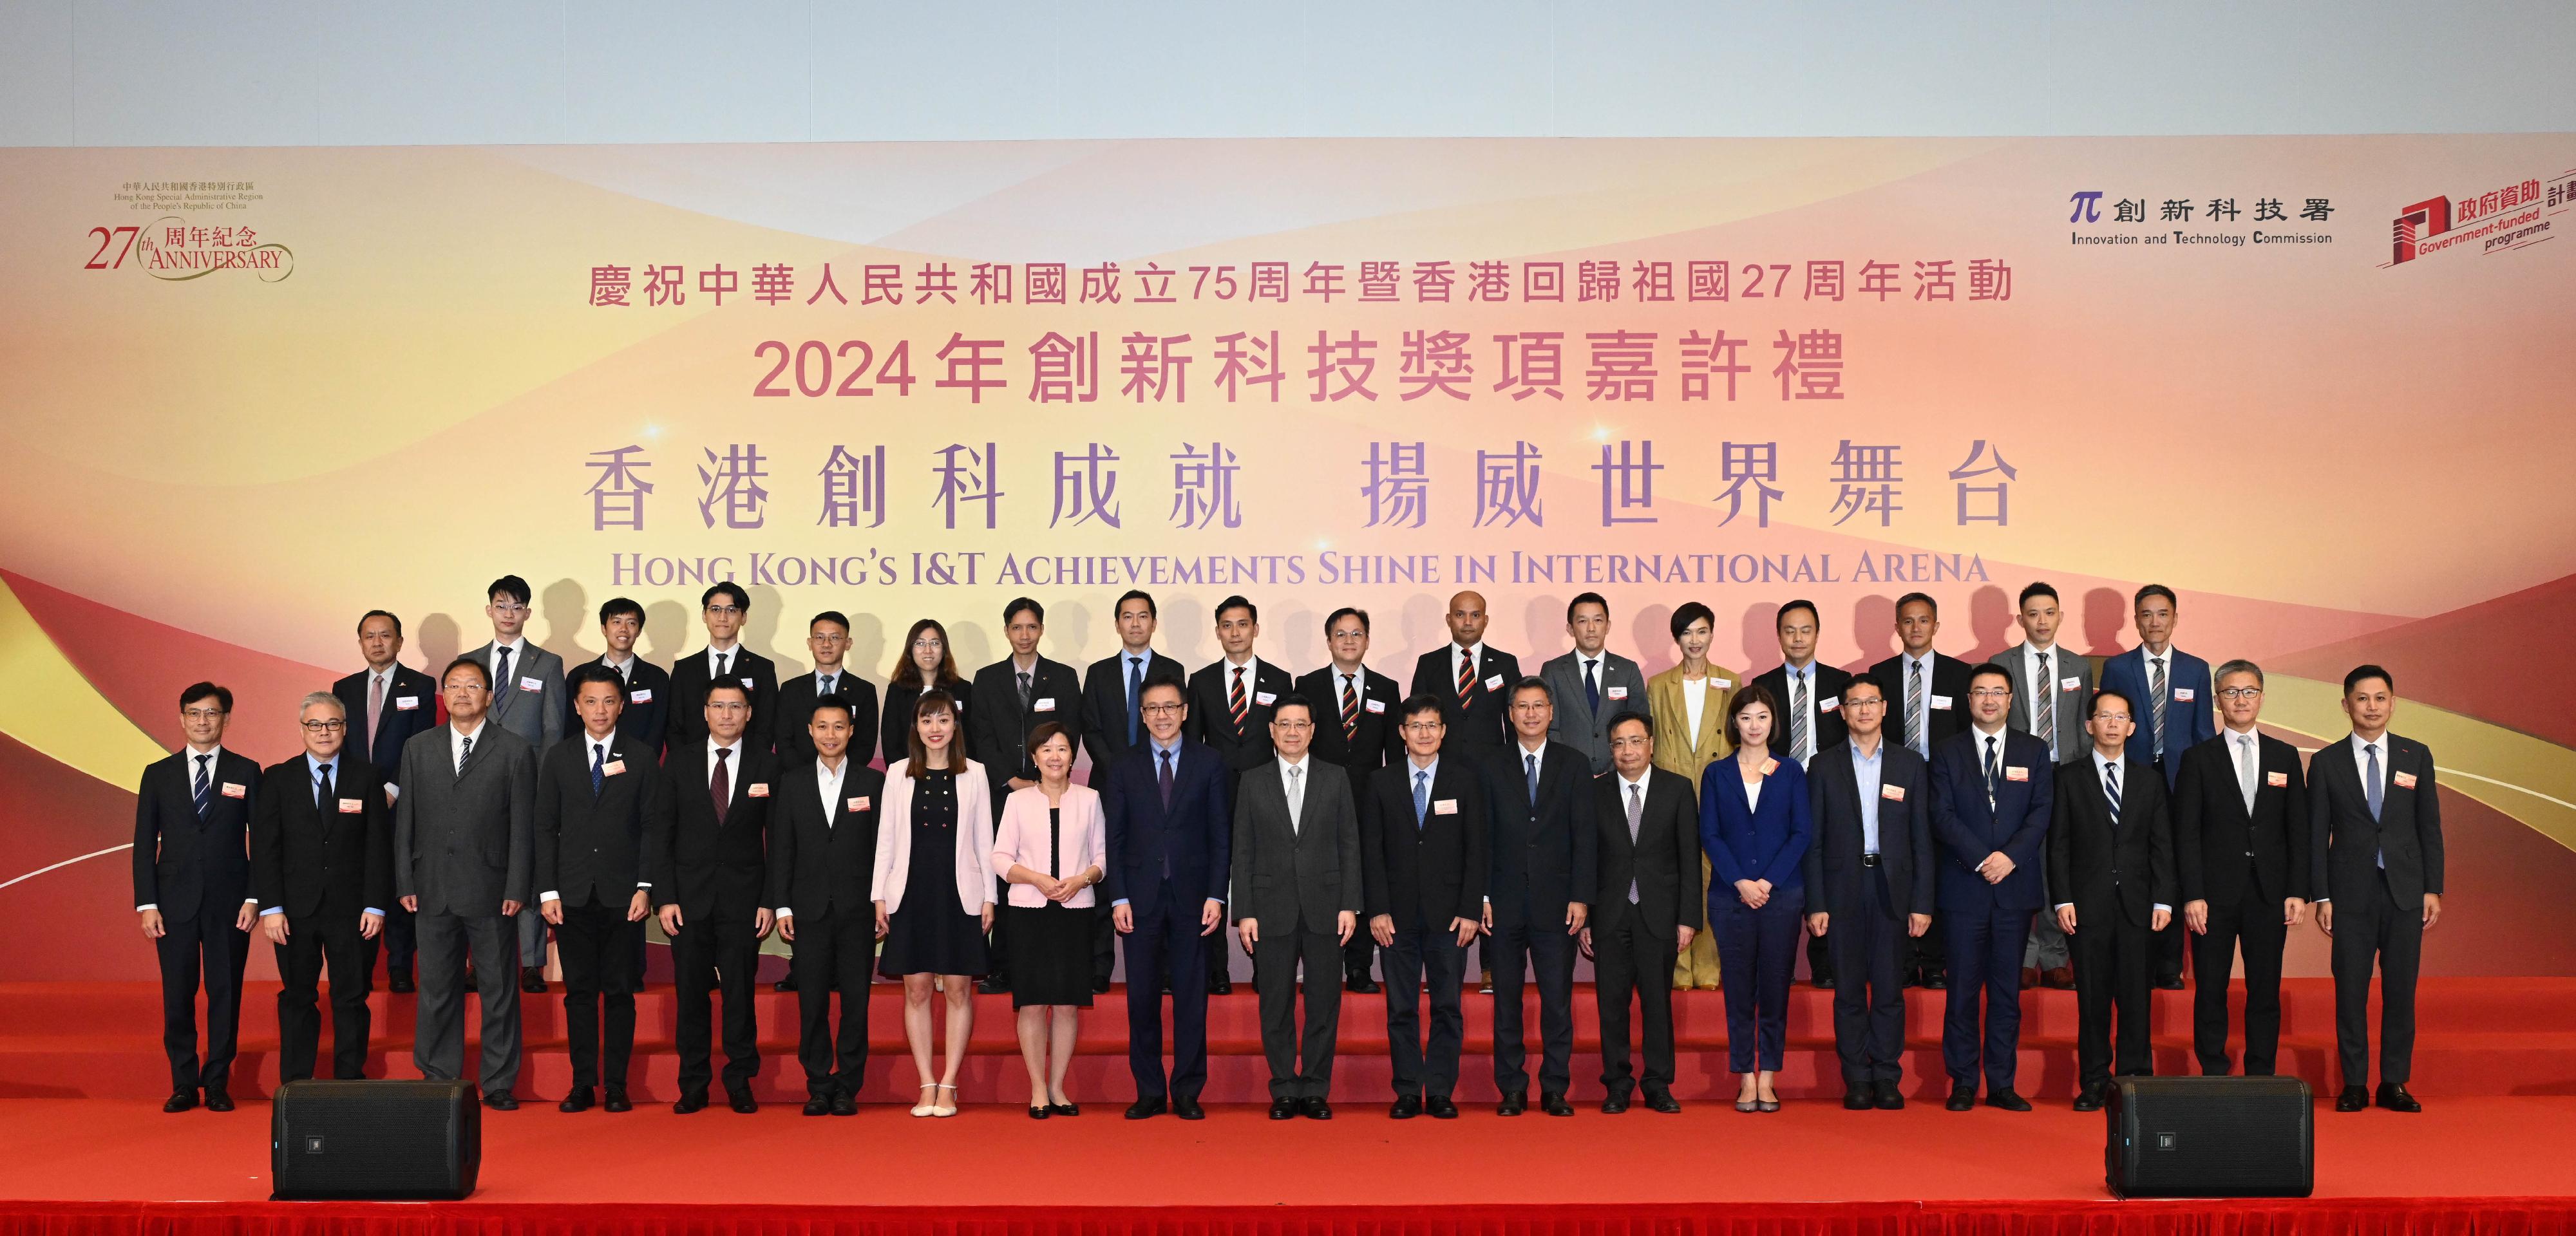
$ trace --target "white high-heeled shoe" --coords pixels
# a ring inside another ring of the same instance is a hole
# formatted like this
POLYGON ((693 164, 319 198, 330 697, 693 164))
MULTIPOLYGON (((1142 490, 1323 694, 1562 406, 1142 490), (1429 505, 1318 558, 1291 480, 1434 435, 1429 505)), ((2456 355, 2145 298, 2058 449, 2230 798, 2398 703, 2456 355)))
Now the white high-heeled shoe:
MULTIPOLYGON (((935 1105, 926 1097, 924 1100, 915 1104, 910 1110, 910 1115, 916 1117, 927 1117, 935 1114, 935 1105)), ((921 1085, 920 1090, 927 1092, 933 1092, 938 1088, 935 1083, 921 1085)))
POLYGON ((957 1087, 949 1085, 941 1084, 934 1087, 934 1094, 938 1090, 946 1090, 951 1092, 951 1100, 947 1103, 934 1105, 930 1114, 935 1117, 954 1117, 958 1110, 954 1098, 957 1087))

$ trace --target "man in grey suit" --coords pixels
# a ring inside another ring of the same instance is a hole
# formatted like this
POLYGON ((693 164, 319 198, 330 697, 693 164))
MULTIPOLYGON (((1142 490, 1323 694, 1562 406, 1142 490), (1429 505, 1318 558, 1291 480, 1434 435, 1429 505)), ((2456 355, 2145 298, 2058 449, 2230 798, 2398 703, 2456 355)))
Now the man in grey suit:
MULTIPOLYGON (((461 1076, 463 995, 460 987, 466 953, 498 960, 513 951, 509 920, 530 902, 536 793, 536 755, 524 738, 490 721, 490 681, 480 661, 461 657, 447 666, 441 680, 449 723, 414 736, 403 748, 402 793, 395 805, 394 890, 405 909, 415 914, 419 968, 415 1063, 426 1078, 451 1079, 461 1076)), ((479 1080, 487 1107, 507 1111, 519 1106, 512 1090, 520 1062, 519 994, 506 965, 489 961, 478 967, 482 1054, 479 1080)))
POLYGON ((1355 930, 1364 893, 1356 807, 1348 775, 1341 767, 1310 756, 1315 711, 1303 697, 1291 693, 1275 703, 1269 725, 1275 758, 1244 771, 1235 800, 1231 863, 1232 905, 1241 939, 1253 962, 1263 1042, 1271 1073, 1271 1119, 1331 1119, 1327 1098, 1338 1026, 1341 950, 1355 930), (1303 1036, 1296 1025, 1297 969, 1302 959, 1305 971, 1303 1036))
POLYGON ((1567 628, 1576 648, 1543 664, 1540 675, 1558 703, 1549 735, 1550 740, 1571 746, 1584 754, 1594 777, 1607 772, 1612 765, 1608 731, 1611 720, 1628 711, 1645 712, 1645 678, 1635 662, 1604 649, 1611 622, 1607 602, 1597 593, 1587 592, 1574 597, 1567 609, 1567 628))
MULTIPOLYGON (((523 635, 533 593, 525 579, 507 574, 488 585, 486 613, 494 629, 491 642, 464 655, 485 667, 491 684, 490 720, 529 743, 533 756, 540 756, 562 737, 570 706, 565 693, 565 672, 561 657, 529 642, 523 635)), ((543 976, 546 954, 546 924, 532 903, 517 916, 521 991, 542 995, 547 989, 543 976)))
MULTIPOLYGON (((2083 654, 2059 647, 2056 638, 2064 617, 2059 596, 2051 584, 2034 581, 2019 593, 2017 621, 2026 639, 2003 652, 1995 659, 2012 678, 2013 692, 2008 725, 2048 743, 2052 765, 2085 758, 2092 742, 2083 729, 2094 684, 2092 665, 2083 654)), ((2068 940, 2049 912, 2036 917, 2025 952, 2023 987, 2037 985, 2070 990, 2075 986, 2068 940)), ((2046 890, 2043 905, 2056 905, 2055 890, 2046 890)))

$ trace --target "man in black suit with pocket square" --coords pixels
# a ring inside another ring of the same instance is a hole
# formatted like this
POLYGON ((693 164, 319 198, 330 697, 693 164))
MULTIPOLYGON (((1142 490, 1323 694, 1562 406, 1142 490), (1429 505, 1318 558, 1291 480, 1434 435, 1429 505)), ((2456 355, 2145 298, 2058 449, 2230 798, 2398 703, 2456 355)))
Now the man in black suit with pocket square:
POLYGON ((1806 769, 1815 839, 1802 862, 1809 930, 1831 948, 1837 975, 1832 1016, 1847 1110, 1899 1110, 1905 1011, 1903 961, 1907 944, 1931 930, 1935 864, 1930 827, 1932 812, 1928 762, 1908 746, 1886 741, 1887 693, 1875 673, 1855 676, 1843 685, 1841 709, 1847 728, 1846 741, 1819 753, 1806 769))
POLYGON ((2178 891, 2193 947, 2195 1051, 2204 1075, 2227 1075, 2231 976, 2242 944, 2246 988, 2244 1072, 2249 1076, 2274 1074, 2281 1016, 2280 985, 2288 930, 2303 919, 2311 889, 2311 833, 2306 774, 2295 746, 2257 732, 2265 682, 2261 669, 2250 661, 2231 660, 2213 674, 2221 731, 2183 752, 2175 782, 2173 812, 2178 891))
POLYGON ((228 689, 203 681, 182 691, 180 706, 184 748, 146 767, 139 782, 132 860, 136 907, 142 934, 154 942, 161 978, 164 1041, 174 1086, 163 1111, 175 1113, 196 1107, 201 1088, 209 1111, 230 1111, 229 1076, 237 1046, 240 986, 257 902, 252 894, 246 835, 261 771, 253 759, 220 747, 233 701, 228 689), (201 982, 205 993, 207 1041, 202 1061, 198 1054, 196 999, 201 982))
POLYGON ((1407 753, 1402 761, 1371 780, 1360 799, 1364 891, 1370 931, 1381 951, 1393 1087, 1392 1119, 1408 1119, 1426 1112, 1436 1118, 1453 1120, 1463 1034, 1462 990, 1467 947, 1480 930, 1490 859, 1491 814, 1485 799, 1486 779, 1477 756, 1447 753, 1444 711, 1438 697, 1417 693, 1398 706, 1399 725, 1407 753), (1420 1030, 1419 1012, 1427 984, 1430 1013, 1428 1039, 1420 1030))
POLYGON ((1642 1010, 1644 1060, 1642 1087, 1647 1106, 1660 1113, 1677 1113, 1681 1106, 1671 1093, 1675 1059, 1669 976, 1675 957, 1689 947, 1700 919, 1698 873, 1701 860, 1696 792, 1687 777, 1653 767, 1654 723, 1640 699, 1608 719, 1607 740, 1611 770, 1594 781, 1600 887, 1582 936, 1584 951, 1595 959, 1605 1090, 1604 1113, 1624 1113, 1638 1084, 1631 1071, 1628 1027, 1632 991, 1642 1010))
MULTIPOLYGON (((438 685, 429 675, 398 663, 405 642, 400 617, 383 610, 371 610, 361 618, 356 634, 366 668, 337 680, 331 689, 344 706, 347 726, 343 748, 369 765, 383 779, 381 796, 389 810, 398 793, 402 749, 413 736, 438 726, 438 685)), ((399 994, 412 992, 416 940, 413 915, 389 900, 381 940, 384 946, 389 991, 399 994)))
POLYGON ((807 741, 816 756, 805 763, 781 765, 769 859, 769 894, 781 935, 797 946, 792 967, 800 1019, 798 1055, 809 1094, 803 1115, 855 1116, 868 1053, 868 1008, 877 935, 871 884, 884 776, 856 754, 873 748, 856 743, 860 710, 841 695, 824 695, 806 718, 807 741), (842 993, 837 1034, 831 1020, 831 994, 842 993))
POLYGON ((673 1111, 688 1115, 706 1107, 711 1077, 710 994, 721 991, 725 1087, 732 1110, 747 1114, 758 1111, 750 1086, 760 1066, 753 1001, 759 944, 774 924, 767 898, 767 841, 777 768, 774 756, 749 734, 750 692, 732 679, 711 682, 700 705, 706 737, 674 747, 665 759, 675 807, 663 836, 648 840, 653 892, 662 926, 672 941, 678 1008, 676 1040, 680 1094, 673 1111))
POLYGON ((2145 1076, 2153 1073, 2150 1035, 2154 940, 2169 923, 2177 897, 2166 783, 2153 764, 2124 754, 2135 725, 2134 703, 2116 688, 2093 691, 2087 702, 2088 756, 2059 765, 2047 838, 2048 884, 2055 901, 2050 911, 2070 941, 2079 1010, 2077 1111, 2101 1110, 2115 1076, 2145 1076))
MULTIPOLYGON (((1330 663, 1297 679, 1294 690, 1318 710, 1312 749, 1318 757, 1345 770, 1357 801, 1365 801, 1369 779, 1404 757, 1396 711, 1402 699, 1394 679, 1369 669, 1363 662, 1370 645, 1370 619, 1366 611, 1345 606, 1334 611, 1323 624, 1330 663)), ((1375 943, 1369 931, 1356 932, 1342 950, 1345 989, 1356 994, 1374 994, 1380 989, 1370 976, 1375 943)))
POLYGON ((319 1036, 318 982, 327 962, 333 1015, 333 1078, 360 1079, 368 1050, 374 945, 384 926, 383 907, 391 903, 391 811, 380 792, 382 777, 345 748, 347 725, 344 707, 333 692, 316 692, 305 698, 298 717, 305 753, 266 770, 251 822, 250 843, 263 932, 275 948, 282 985, 277 999, 281 1082, 313 1077, 319 1036))
POLYGON ((2311 886, 2325 893, 2316 903, 2319 927, 2332 937, 2331 965, 2335 981, 2339 1064, 2342 1080, 2336 1110, 2357 1111, 2373 1102, 2392 1111, 2420 1112, 2420 1103, 2407 1091, 2415 1029, 2415 991, 2424 933, 2436 925, 2443 910, 2444 853, 2434 760, 2425 744, 2388 732, 2396 704, 2392 674, 2377 665, 2361 665, 2345 675, 2342 706, 2354 728, 2349 738, 2322 748, 2310 762, 2311 886), (2379 974, 2382 1011, 2379 1085, 2375 1098, 2369 1090, 2369 995, 2374 968, 2379 974))

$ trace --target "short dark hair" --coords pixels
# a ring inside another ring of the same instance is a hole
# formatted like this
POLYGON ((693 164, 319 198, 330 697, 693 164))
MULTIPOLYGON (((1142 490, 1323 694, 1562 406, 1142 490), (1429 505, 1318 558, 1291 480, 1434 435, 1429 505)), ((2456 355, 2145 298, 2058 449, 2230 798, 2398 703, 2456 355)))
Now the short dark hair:
POLYGON ((603 604, 598 611, 598 621, 603 627, 611 618, 624 614, 631 614, 636 618, 638 629, 642 629, 646 621, 644 608, 633 599, 621 596, 611 599, 603 604))
POLYGON ((1033 598, 1022 596, 1011 600, 1006 604, 1003 617, 1006 628, 1021 611, 1030 612, 1041 627, 1045 622, 1045 608, 1033 598))
POLYGON ((447 664, 439 676, 439 684, 443 691, 446 678, 461 666, 470 666, 477 672, 489 692, 492 688, 491 670, 482 662, 469 655, 460 655, 447 664))
POLYGON ((1693 621, 1708 621, 1714 633, 1715 617, 1710 607, 1698 601, 1688 601, 1676 608, 1671 615, 1669 625, 1672 636, 1677 642, 1693 621))
POLYGON ((850 620, 838 610, 828 610, 818 613, 808 620, 809 635, 814 624, 830 622, 841 627, 845 633, 851 628, 850 620))
POLYGON ((183 690, 179 702, 182 712, 191 704, 211 696, 216 700, 220 711, 227 714, 233 709, 233 696, 229 689, 209 681, 200 681, 189 686, 183 690))
POLYGON ((1275 721, 1280 713, 1290 707, 1301 708, 1307 712, 1311 723, 1317 714, 1312 702, 1301 693, 1291 692, 1278 698, 1272 706, 1273 717, 1275 721))
MULTIPOLYGON (((1731 747, 1740 748, 1743 744, 1738 723, 1739 716, 1746 708, 1757 705, 1764 707, 1772 719, 1773 738, 1777 737, 1782 721, 1780 704, 1768 689, 1758 684, 1747 684, 1730 698, 1726 714, 1724 728, 1726 739, 1731 747)), ((1766 748, 1771 745, 1770 739, 1766 739, 1766 748)))
POLYGON ((381 609, 371 609, 362 615, 356 629, 361 635, 367 622, 376 617, 386 618, 392 623, 396 637, 402 636, 402 623, 400 618, 389 611, 381 609))
POLYGON ((1934 617, 1938 617, 1938 603, 1932 596, 1920 591, 1905 593, 1895 604, 1895 611, 1900 614, 1905 605, 1920 602, 1930 608, 1934 617))
MULTIPOLYGON (((927 760, 927 748, 921 740, 918 721, 934 713, 945 713, 955 722, 958 718, 954 697, 945 690, 934 687, 922 692, 915 704, 911 721, 906 726, 906 748, 909 761, 908 770, 917 777, 924 768, 927 760)), ((963 734, 952 733, 948 769, 962 774, 967 759, 960 744, 963 734)))
POLYGON ((1543 693, 1552 707, 1554 702, 1552 689, 1541 677, 1534 675, 1525 675, 1512 684, 1507 695, 1507 700, 1515 702, 1521 693, 1527 690, 1535 689, 1543 693))
POLYGON ((719 678, 711 681, 705 692, 705 698, 710 699, 717 691, 733 691, 742 696, 747 707, 751 700, 751 689, 736 678, 719 678))
POLYGON ((1150 617, 1159 618, 1158 609, 1154 598, 1150 593, 1140 589, 1130 589, 1121 595, 1113 605, 1112 620, 1129 600, 1142 600, 1146 606, 1150 617))
POLYGON ((1566 619, 1569 624, 1573 621, 1575 610, 1586 603, 1599 605, 1602 609, 1606 620, 1610 611, 1606 600, 1600 593, 1587 591, 1576 596, 1567 604, 1566 619))
POLYGON ((1788 614, 1796 609, 1805 609, 1821 628, 1820 612, 1812 601, 1800 598, 1782 604, 1775 614, 1775 631, 1784 623, 1788 614))
POLYGON ((837 710, 844 714, 845 719, 855 723, 855 711, 846 699, 835 694, 818 697, 812 711, 815 715, 827 710, 837 710))
POLYGON ((1344 617, 1356 617, 1360 622, 1363 634, 1370 633, 1371 621, 1367 611, 1353 607, 1345 606, 1333 611, 1324 621, 1323 628, 1327 640, 1331 637, 1333 627, 1344 617))
POLYGON ((1969 682, 1972 690, 1977 679, 1990 676, 1998 677, 2004 680, 2009 690, 2015 683, 2010 672, 2001 665, 1990 661, 1973 667, 1969 675, 1969 682))
POLYGON ((621 705, 628 700, 627 685, 624 679, 617 671, 598 661, 590 661, 577 666, 568 677, 568 693, 577 700, 584 685, 595 682, 605 682, 615 685, 621 705))
POLYGON ((1443 716, 1443 702, 1439 696, 1429 693, 1418 693, 1403 700, 1398 707, 1398 722, 1408 722, 1413 718, 1425 712, 1443 716))
POLYGON ((1886 687, 1872 671, 1864 671, 1853 675, 1845 682, 1839 697, 1848 702, 1852 688, 1858 686, 1868 686, 1877 690, 1883 700, 1887 698, 1889 693, 1886 687))
POLYGON ((2375 677, 2381 679, 2390 691, 2394 692, 2394 679, 2390 672, 2377 664, 2365 663, 2354 668, 2345 675, 2343 681, 2343 694, 2349 696, 2360 681, 2375 677))
POLYGON ((714 599, 720 594, 728 596, 736 607, 747 613, 750 607, 750 599, 744 589, 732 581, 721 581, 706 588, 701 597, 702 610, 711 606, 714 599))
POLYGON ((2054 587, 2043 581, 2034 581, 2021 589, 2016 602, 2016 611, 2026 607, 2033 596, 2045 596, 2053 601, 2062 601, 2054 587))
POLYGON ((1629 709, 1622 711, 1611 718, 1605 730, 1605 734, 1613 734, 1622 725, 1633 723, 1643 726, 1649 739, 1654 738, 1655 728, 1654 721, 1649 713, 1629 709))
POLYGON ((2136 702, 2130 699, 2125 691, 2113 688, 2097 688, 2088 700, 2085 717, 2088 722, 2098 716, 2104 697, 2116 697, 2122 699, 2124 706, 2135 712, 2136 702))
POLYGON ((1186 684, 1178 675, 1168 670, 1150 673, 1137 690, 1140 706, 1144 695, 1158 688, 1167 687, 1172 689, 1181 696, 1183 703, 1187 702, 1188 692, 1186 684))
POLYGON ((2138 589, 2133 598, 2133 608, 2144 603, 2149 596, 2160 596, 2171 606, 2178 609, 2178 599, 2171 589, 2162 584, 2150 583, 2138 589))
POLYGON ((524 579, 514 574, 509 574, 494 580, 487 588, 487 602, 497 597, 508 596, 522 605, 530 604, 533 596, 530 586, 524 579))
POLYGON ((1064 737, 1075 753, 1079 755, 1079 746, 1063 723, 1052 721, 1039 724, 1031 729, 1025 747, 1026 754, 1032 762, 1039 749, 1050 739, 1064 737))
POLYGON ((1212 612, 1212 619, 1221 623, 1225 614, 1232 609, 1241 608, 1246 610, 1250 621, 1258 624, 1258 610, 1254 603, 1241 594, 1233 594, 1219 602, 1212 612))

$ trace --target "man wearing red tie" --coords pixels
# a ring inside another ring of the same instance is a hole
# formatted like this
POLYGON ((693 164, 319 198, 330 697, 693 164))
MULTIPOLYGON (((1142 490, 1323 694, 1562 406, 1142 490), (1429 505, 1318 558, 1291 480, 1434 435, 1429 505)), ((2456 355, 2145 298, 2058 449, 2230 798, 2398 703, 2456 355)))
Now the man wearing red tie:
MULTIPOLYGON (((1294 691, 1293 677, 1283 668, 1261 661, 1253 652, 1259 629, 1257 609, 1249 599, 1236 594, 1221 601, 1215 610, 1215 631, 1223 657, 1192 675, 1187 718, 1190 736, 1216 751, 1225 761, 1229 802, 1246 770, 1267 764, 1274 757, 1270 723, 1275 705, 1294 691)), ((1209 995, 1231 994, 1228 948, 1207 949, 1209 995)))

